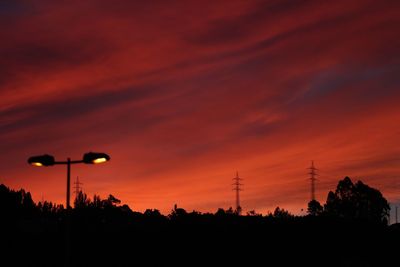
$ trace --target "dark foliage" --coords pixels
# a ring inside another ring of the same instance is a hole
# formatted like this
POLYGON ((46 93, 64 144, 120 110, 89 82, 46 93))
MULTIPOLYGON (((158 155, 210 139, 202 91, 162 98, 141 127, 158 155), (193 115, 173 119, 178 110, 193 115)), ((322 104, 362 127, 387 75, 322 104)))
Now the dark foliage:
POLYGON ((322 214, 323 212, 323 208, 321 204, 316 200, 312 200, 308 203, 308 207, 307 211, 309 215, 314 216, 318 216, 322 214))
POLYGON ((365 220, 376 223, 382 223, 387 224, 387 219, 390 211, 390 207, 387 201, 377 189, 372 188, 360 181, 354 184, 348 176, 338 183, 337 187, 335 192, 329 191, 325 207, 325 211, 327 215, 339 217, 354 220, 365 220))
POLYGON ((155 209, 149 209, 142 213, 133 211, 114 196, 110 194, 105 200, 95 195, 91 200, 82 191, 75 201, 74 210, 66 211, 62 206, 47 202, 35 204, 29 194, 23 190, 13 191, 1 184, 0 189, 1 237, 0 260, 1 266, 66 266, 66 245, 70 241, 69 266, 211 266, 215 265, 274 266, 382 266, 388 263, 388 255, 396 250, 390 244, 400 239, 400 228, 394 226, 388 227, 380 221, 373 220, 381 210, 368 208, 373 211, 372 215, 364 215, 365 208, 355 213, 353 205, 341 202, 345 199, 357 199, 357 208, 363 207, 365 198, 381 201, 379 195, 375 190, 361 183, 354 185, 345 179, 334 193, 329 194, 326 210, 321 213, 321 204, 311 202, 308 209, 313 216, 294 216, 284 209, 277 207, 274 212, 264 216, 251 210, 246 216, 240 216, 231 208, 226 210, 221 208, 214 213, 189 212, 176 205, 169 215, 165 216, 155 209), (329 212, 329 216, 318 216, 329 212), (346 218, 342 214, 352 214, 346 218), (346 209, 341 211, 342 204, 346 209), (358 218, 351 221, 347 218, 358 218))

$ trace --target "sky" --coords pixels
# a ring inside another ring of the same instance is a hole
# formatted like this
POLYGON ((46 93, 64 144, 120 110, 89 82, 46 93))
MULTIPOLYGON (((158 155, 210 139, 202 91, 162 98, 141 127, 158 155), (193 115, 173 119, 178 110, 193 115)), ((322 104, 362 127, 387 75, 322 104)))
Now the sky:
POLYGON ((189 211, 214 212, 220 207, 227 208, 235 205, 235 195, 231 184, 237 170, 244 181, 241 202, 244 212, 252 210, 265 214, 279 206, 297 214, 303 214, 310 198, 310 183, 307 169, 313 159, 318 170, 316 199, 324 203, 329 190, 334 190, 338 181, 346 176, 362 181, 380 190, 391 203, 400 204, 400 1, 306 1, 302 0, 242 1, 229 0, 203 1, 150 1, 106 0, 52 1, 2 0, 0 6, 0 181, 13 189, 23 188, 31 192, 35 201, 48 200, 65 204, 66 166, 34 167, 27 164, 27 159, 32 155, 51 154, 58 160, 81 159, 83 154, 90 151, 107 153, 112 157, 108 163, 96 165, 77 164, 72 166, 72 178, 79 176, 83 189, 91 198, 94 193, 106 198, 111 193, 138 212, 153 207, 168 215, 175 204, 189 211))

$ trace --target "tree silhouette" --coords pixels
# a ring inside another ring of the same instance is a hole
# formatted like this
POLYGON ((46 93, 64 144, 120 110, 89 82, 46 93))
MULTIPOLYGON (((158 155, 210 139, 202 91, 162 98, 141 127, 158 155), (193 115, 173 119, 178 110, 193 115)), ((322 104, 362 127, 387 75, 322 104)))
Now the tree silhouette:
POLYGON ((273 217, 280 219, 287 219, 295 217, 288 211, 282 208, 282 210, 280 207, 276 207, 276 208, 273 213, 273 217))
POLYGON ((121 203, 121 200, 120 200, 116 198, 111 194, 110 194, 107 199, 103 202, 105 207, 115 207, 121 203))
POLYGON ((146 209, 144 213, 145 216, 152 217, 160 217, 162 216, 159 210, 157 209, 146 209))
POLYGON ((258 214, 255 210, 251 210, 247 212, 247 216, 255 216, 259 217, 263 215, 259 213, 258 214))
POLYGON ((100 196, 95 194, 93 197, 93 202, 91 204, 92 207, 97 208, 101 208, 102 206, 102 201, 100 197, 100 196))
POLYGON ((33 201, 30 192, 26 192, 23 188, 17 191, 12 190, 5 186, 6 185, 0 184, 0 209, 1 213, 10 219, 14 219, 22 217, 31 217, 35 215, 38 211, 37 207, 33 201))
POLYGON ((62 204, 58 205, 51 202, 45 201, 38 203, 37 207, 42 215, 45 216, 52 216, 52 215, 60 213, 64 208, 62 204))
POLYGON ((321 215, 323 212, 323 208, 321 204, 316 200, 312 200, 308 203, 308 207, 307 212, 309 215, 316 216, 321 215))
POLYGON ((339 181, 335 192, 329 191, 324 209, 327 214, 349 219, 359 219, 379 223, 387 223, 387 217, 390 211, 390 207, 387 201, 377 189, 372 188, 360 181, 354 184, 349 177, 345 177, 343 180, 339 181))
POLYGON ((170 215, 169 216, 171 219, 182 218, 186 217, 187 215, 188 214, 186 210, 182 208, 178 208, 177 204, 175 204, 174 207, 174 209, 172 210, 170 215))
POLYGON ((74 202, 74 207, 77 209, 88 208, 91 203, 90 199, 87 197, 86 193, 84 193, 81 191, 79 191, 76 198, 74 202))

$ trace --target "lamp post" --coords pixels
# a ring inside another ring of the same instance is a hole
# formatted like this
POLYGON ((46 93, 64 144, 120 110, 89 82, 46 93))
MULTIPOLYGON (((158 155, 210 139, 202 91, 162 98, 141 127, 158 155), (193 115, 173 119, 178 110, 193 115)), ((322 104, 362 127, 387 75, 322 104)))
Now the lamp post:
POLYGON ((67 178, 66 201, 66 261, 66 266, 70 266, 70 220, 69 216, 70 204, 70 184, 71 168, 71 164, 85 163, 86 164, 96 164, 103 163, 110 160, 110 156, 104 153, 87 152, 89 153, 84 154, 82 160, 72 160, 68 157, 66 161, 55 161, 55 158, 53 156, 45 154, 46 155, 35 156, 28 158, 28 163, 34 166, 43 167, 41 166, 47 167, 55 165, 67 165, 67 178))
POLYGON ((83 160, 72 160, 68 157, 66 161, 55 161, 54 157, 50 155, 43 155, 30 157, 28 160, 28 163, 34 166, 42 167, 42 166, 46 167, 56 165, 67 165, 67 178, 66 201, 66 206, 67 210, 70 209, 70 182, 71 164, 85 163, 86 164, 96 164, 103 163, 110 160, 110 156, 104 153, 89 152, 83 155, 83 160))

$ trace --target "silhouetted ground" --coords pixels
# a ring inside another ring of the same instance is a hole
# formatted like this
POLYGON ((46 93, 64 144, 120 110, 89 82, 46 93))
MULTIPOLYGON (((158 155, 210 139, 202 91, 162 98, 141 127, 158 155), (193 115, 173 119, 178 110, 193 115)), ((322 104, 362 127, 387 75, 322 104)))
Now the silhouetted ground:
MULTIPOLYGON (((170 220, 164 217, 150 218, 137 214, 132 215, 124 221, 93 221, 77 220, 77 216, 73 213, 71 232, 72 255, 71 262, 72 266, 184 266, 201 265, 206 266, 218 264, 224 266, 232 264, 246 266, 383 266, 390 263, 391 258, 398 252, 400 235, 399 226, 388 227, 363 223, 348 222, 327 218, 316 218, 308 217, 285 220, 271 218, 246 216, 240 217, 233 215, 218 217, 211 215, 199 215, 195 217, 177 217, 170 220)), ((22 220, 8 225, 2 225, 2 262, 7 264, 1 266, 63 266, 65 259, 65 220, 53 219, 22 220)))
POLYGON ((0 256, 0 266, 178 266, 379 266, 383 266, 393 263, 398 252, 400 237, 400 225, 386 226, 387 205, 381 195, 362 184, 357 187, 353 186, 349 178, 339 182, 338 190, 329 193, 328 200, 323 209, 319 203, 310 202, 309 208, 316 216, 296 217, 281 209, 277 208, 274 213, 267 216, 258 215, 254 212, 246 216, 238 216, 232 209, 226 210, 220 209, 214 214, 189 213, 176 206, 169 216, 163 216, 156 210, 148 210, 144 213, 132 212, 127 205, 120 206, 120 201, 111 195, 103 200, 96 196, 91 201, 81 192, 75 202, 75 208, 68 212, 61 206, 46 202, 37 204, 33 202, 29 193, 23 190, 13 191, 0 184, 0 235, 1 239, 0 256), (65 250, 70 247, 69 258, 65 250), (362 194, 358 192, 373 192, 370 194, 362 194), (365 209, 364 202, 369 204, 365 209))

